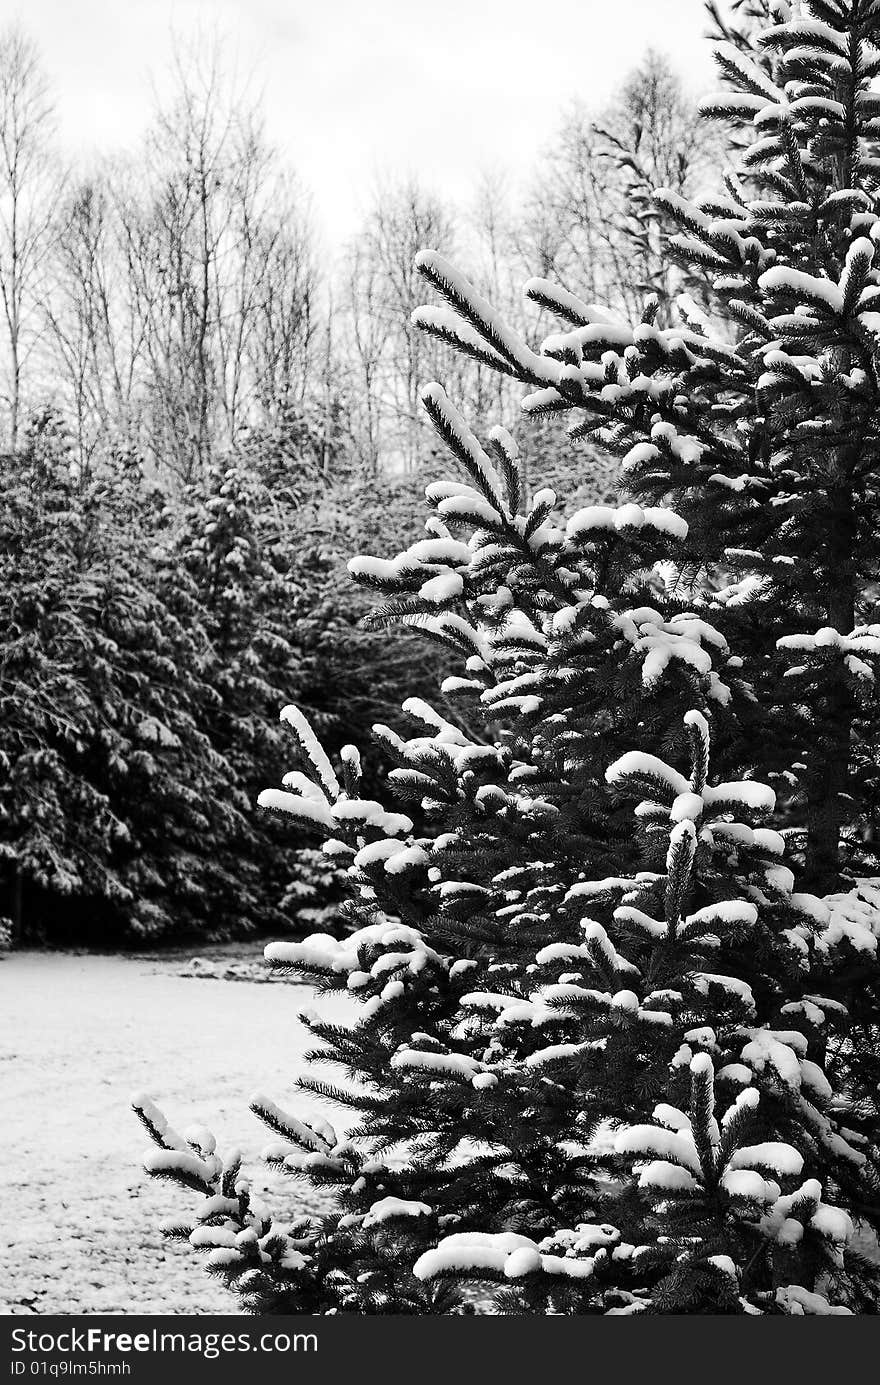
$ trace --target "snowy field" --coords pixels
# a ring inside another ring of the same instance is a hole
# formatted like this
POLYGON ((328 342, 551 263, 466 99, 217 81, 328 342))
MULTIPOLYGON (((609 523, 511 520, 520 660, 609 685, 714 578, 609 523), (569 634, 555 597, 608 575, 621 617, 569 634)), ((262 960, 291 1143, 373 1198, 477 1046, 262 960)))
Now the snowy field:
MULTIPOLYGON (((139 1170, 147 1139, 128 1106, 131 1093, 142 1089, 155 1097, 178 1128, 197 1121, 214 1130, 221 1151, 237 1145, 245 1150, 254 1183, 276 1210, 310 1209, 288 1179, 267 1169, 254 1157, 270 1137, 245 1108, 249 1095, 260 1089, 284 1105, 301 1064, 307 1036, 296 1015, 312 998, 307 988, 181 977, 182 957, 135 958, 23 952, 0 961, 0 1157, 3 1173, 3 1213, 0 1234, 0 1312, 8 1314, 94 1312, 238 1312, 237 1301, 204 1272, 196 1256, 179 1243, 165 1243, 156 1229, 160 1218, 180 1209, 188 1194, 149 1179, 139 1170)), ((304 1097, 286 1102, 292 1110, 308 1112, 304 1097)))

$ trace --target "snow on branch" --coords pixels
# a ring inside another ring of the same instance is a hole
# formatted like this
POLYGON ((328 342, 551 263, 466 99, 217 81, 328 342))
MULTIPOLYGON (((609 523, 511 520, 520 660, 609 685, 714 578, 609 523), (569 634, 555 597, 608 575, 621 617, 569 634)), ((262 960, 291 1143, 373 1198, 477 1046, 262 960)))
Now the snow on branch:
POLYGON ((434 251, 426 249, 419 252, 415 260, 416 269, 476 331, 489 346, 519 372, 522 378, 537 384, 555 385, 562 379, 562 369, 557 362, 538 356, 525 343, 503 320, 493 307, 451 263, 434 251))
POLYGON ((481 447, 459 412, 451 403, 441 385, 433 383, 425 387, 420 397, 436 432, 489 502, 499 513, 503 513, 502 482, 489 458, 481 447))
POLYGON ((334 770, 324 750, 303 713, 295 705, 288 705, 281 711, 281 721, 293 729, 302 748, 320 780, 331 797, 337 798, 340 792, 340 786, 334 770))

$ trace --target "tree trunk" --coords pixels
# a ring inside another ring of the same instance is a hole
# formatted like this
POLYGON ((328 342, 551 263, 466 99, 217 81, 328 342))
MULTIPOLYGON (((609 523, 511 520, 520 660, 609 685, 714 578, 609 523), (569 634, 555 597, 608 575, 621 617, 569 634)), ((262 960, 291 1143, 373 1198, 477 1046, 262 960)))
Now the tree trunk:
MULTIPOLYGON (((848 789, 851 745, 856 706, 842 660, 838 659, 829 672, 826 690, 817 707, 815 741, 810 750, 811 767, 808 794, 806 873, 808 886, 818 895, 835 890, 840 882, 840 856, 841 832, 847 817, 845 798, 848 789)), ((856 529, 850 488, 840 487, 831 492, 829 509, 827 625, 844 634, 852 633, 856 617, 856 582, 854 564, 856 529)))
POLYGON ((13 889, 12 912, 12 933, 9 946, 14 947, 20 943, 23 935, 23 880, 20 867, 16 862, 13 889))
POLYGON ((10 413, 10 449, 14 454, 18 449, 20 426, 20 397, 21 393, 20 370, 17 339, 13 338, 11 345, 12 373, 12 383, 10 413))

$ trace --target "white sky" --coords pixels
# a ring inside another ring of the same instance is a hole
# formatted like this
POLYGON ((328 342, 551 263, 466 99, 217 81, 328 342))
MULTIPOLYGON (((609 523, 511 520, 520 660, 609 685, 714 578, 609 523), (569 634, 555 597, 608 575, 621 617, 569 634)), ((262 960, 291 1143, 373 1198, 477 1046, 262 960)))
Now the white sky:
POLYGON ((481 170, 526 171, 553 132, 561 109, 575 97, 600 104, 650 45, 666 53, 688 83, 704 88, 711 72, 700 0, 27 0, 17 6, 21 24, 39 43, 56 90, 63 141, 71 153, 110 150, 134 144, 149 118, 153 78, 160 84, 177 33, 185 38, 216 32, 227 37, 238 65, 264 93, 269 134, 313 192, 317 221, 328 244, 336 246, 355 230, 378 173, 419 173, 428 186, 453 199, 465 200, 481 170))

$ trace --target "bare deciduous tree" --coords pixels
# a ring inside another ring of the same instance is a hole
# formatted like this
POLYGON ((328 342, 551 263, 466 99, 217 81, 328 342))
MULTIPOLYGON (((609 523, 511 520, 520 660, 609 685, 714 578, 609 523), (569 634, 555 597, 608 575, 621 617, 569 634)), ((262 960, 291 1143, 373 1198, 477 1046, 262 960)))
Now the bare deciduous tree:
POLYGON ((48 86, 36 44, 15 25, 0 33, 0 287, 7 358, 5 365, 10 447, 17 447, 21 425, 25 365, 33 337, 33 312, 52 231, 58 176, 52 156, 54 113, 48 86))
POLYGON ((653 189, 664 186, 689 196, 713 181, 712 161, 716 138, 696 117, 696 108, 665 58, 650 52, 626 82, 614 104, 598 114, 579 103, 566 114, 533 189, 522 231, 522 255, 541 270, 585 298, 603 301, 637 319, 647 292, 669 297, 670 265, 653 200, 653 189))
POLYGON ((356 375, 363 393, 364 446, 370 465, 375 468, 382 457, 393 469, 410 471, 418 464, 427 436, 419 400, 420 388, 431 375, 432 347, 410 323, 411 314, 421 301, 422 291, 413 261, 418 250, 429 244, 451 252, 455 236, 453 220, 446 208, 412 179, 398 185, 386 181, 377 187, 367 221, 349 257, 347 314, 356 375))
POLYGON ((137 445, 137 375, 141 344, 139 328, 125 290, 124 265, 120 255, 113 189, 115 181, 109 170, 72 185, 59 210, 59 221, 41 305, 46 329, 44 347, 47 365, 60 385, 70 411, 80 466, 85 471, 96 448, 111 438, 129 447, 137 445))
POLYGON ((264 423, 303 400, 313 387, 312 358, 320 328, 319 280, 307 199, 264 136, 259 111, 226 74, 219 46, 177 61, 172 86, 136 159, 121 159, 76 184, 62 204, 43 306, 45 336, 55 383, 60 382, 83 462, 101 440, 138 448, 185 484, 197 478, 218 452, 237 443, 243 428, 264 423))

